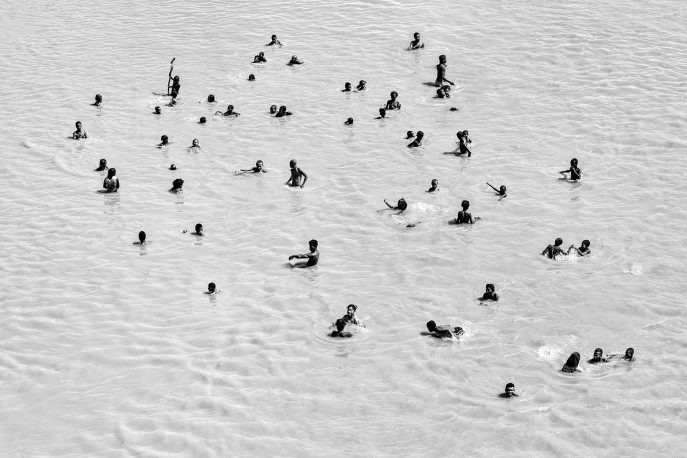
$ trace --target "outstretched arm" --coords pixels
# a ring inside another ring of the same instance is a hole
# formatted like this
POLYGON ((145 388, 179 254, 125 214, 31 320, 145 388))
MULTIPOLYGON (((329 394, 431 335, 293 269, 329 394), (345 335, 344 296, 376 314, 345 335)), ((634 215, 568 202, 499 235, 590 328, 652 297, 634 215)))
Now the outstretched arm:
POLYGON ((571 172, 570 171, 570 169, 565 169, 567 170, 560 171, 559 173, 563 174, 571 172))
POLYGON ((495 188, 494 186, 487 182, 486 184, 489 186, 495 191, 500 194, 500 190, 495 188))
POLYGON ((395 207, 394 207, 389 204, 388 203, 386 199, 384 199, 384 203, 386 204, 388 208, 393 209, 397 208, 395 207))

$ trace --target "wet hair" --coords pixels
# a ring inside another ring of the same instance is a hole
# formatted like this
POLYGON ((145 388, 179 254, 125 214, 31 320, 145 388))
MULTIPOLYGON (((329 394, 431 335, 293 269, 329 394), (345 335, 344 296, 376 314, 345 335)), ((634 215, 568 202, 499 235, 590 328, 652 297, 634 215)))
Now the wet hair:
POLYGON ((603 356, 603 350, 600 348, 596 348, 594 351, 594 356, 597 352, 600 353, 600 356, 603 356))
POLYGON ((466 210, 468 209, 470 204, 468 200, 463 200, 461 204, 461 207, 464 209, 462 210, 466 210))
POLYGON ((561 245, 563 244, 563 240, 560 238, 556 238, 555 241, 554 245, 557 246, 561 245))
POLYGON ((433 320, 429 320, 426 325, 428 330, 433 333, 436 329, 436 324, 433 320))
POLYGON ((346 122, 346 124, 353 124, 353 118, 351 118, 349 117, 346 122))
POLYGON ((275 105, 271 105, 270 107, 270 111, 271 115, 272 113, 276 113, 277 111, 277 106, 275 105))
POLYGON ((578 162, 577 158, 573 158, 570 162, 572 166, 572 164, 577 164, 578 162))
POLYGON ((413 138, 415 136, 413 132, 414 131, 407 131, 407 135, 406 139, 413 138))
POLYGON ((346 82, 345 85, 345 87, 350 87, 351 85, 351 83, 350 82, 346 82))
POLYGON ((354 311, 358 310, 357 309, 357 306, 354 304, 349 304, 347 307, 347 309, 353 307, 354 311))
POLYGON ((250 74, 248 77, 248 81, 253 81, 255 80, 255 76, 254 74, 250 74))
POLYGON ((175 164, 171 164, 169 168, 169 170, 177 170, 177 168, 175 164))
POLYGON ((419 32, 415 32, 414 35, 414 36, 418 36, 421 34, 419 32))
POLYGON ((396 97, 398 97, 398 95, 397 91, 392 91, 390 94, 390 95, 393 99, 394 95, 396 97))
POLYGON ((500 187, 500 191, 501 191, 505 192, 507 189, 505 185, 501 185, 500 187))
POLYGON ((180 79, 180 78, 178 75, 174 77, 174 81, 179 81, 180 79))
POLYGON ((195 226, 196 233, 197 232, 198 232, 203 229, 203 225, 201 223, 197 223, 195 226))
POLYGON ((582 241, 582 246, 584 246, 589 247, 590 245, 590 241, 585 239, 585 240, 582 241))
POLYGON ((75 124, 75 126, 77 126, 83 123, 80 122, 82 121, 76 121, 75 124))
POLYGON ((161 108, 160 106, 156 106, 155 109, 156 114, 157 112, 161 112, 161 108))
POLYGON ((404 198, 400 198, 397 204, 398 208, 402 210, 404 210, 408 207, 407 203, 404 198))
POLYGON ((271 37, 272 39, 276 39, 277 37, 277 36, 273 34, 271 37))
POLYGON ((213 94, 209 94, 211 95, 208 95, 207 100, 209 102, 215 102, 215 96, 213 94))
POLYGON ((166 135, 162 135, 161 138, 162 141, 164 141, 168 140, 168 136, 166 135))
POLYGON ((279 107, 279 112, 282 113, 286 111, 286 106, 283 105, 279 107))
POLYGON ((440 60, 444 60, 446 59, 446 55, 443 55, 443 54, 439 56, 439 60, 442 61, 440 60))
POLYGON ((115 176, 116 174, 116 169, 114 168, 109 168, 108 171, 108 178, 111 178, 115 176))
POLYGON ((178 179, 173 180, 173 188, 175 189, 179 189, 183 186, 184 180, 180 178, 176 178, 178 179))
POLYGON ((297 163, 296 159, 292 159, 289 164, 292 167, 296 165, 297 163))
POLYGON ((580 357, 580 356, 578 352, 573 352, 569 357, 566 362, 565 365, 574 369, 579 365, 580 357))
POLYGON ((208 285, 208 291, 210 292, 214 292, 216 288, 216 286, 214 282, 210 282, 208 285))
POLYGON ((337 319, 336 323, 337 331, 340 332, 345 328, 346 322, 342 319, 337 319))
POLYGON ((492 289, 490 290, 495 291, 495 287, 494 284, 486 284, 486 289, 492 289))
POLYGON ((230 105, 227 106, 227 111, 233 111, 234 107, 234 106, 230 104, 230 105))
POLYGON ((438 184, 438 180, 436 179, 432 179, 431 184, 433 185, 436 181, 437 186, 438 184))
POLYGON ((626 358, 631 360, 633 357, 634 353, 634 349, 630 347, 631 348, 626 349, 625 356, 626 358), (629 354, 629 358, 627 358, 628 352, 629 354))
POLYGON ((259 166, 257 165, 263 163, 263 162, 262 160, 258 160, 257 162, 256 160, 256 166, 259 166))
POLYGON ((418 131, 416 135, 417 139, 419 140, 423 138, 424 136, 424 132, 422 131, 418 131))
POLYGON ((201 117, 199 121, 199 123, 206 123, 206 119, 205 117, 201 117))
POLYGON ((381 116, 381 117, 385 117, 386 111, 386 109, 385 108, 381 108, 380 107, 379 112, 381 116))
POLYGON ((144 231, 140 231, 138 235, 138 237, 141 242, 145 241, 146 237, 146 233, 144 231))
POLYGON ((316 250, 318 246, 318 241, 313 239, 309 241, 309 245, 311 245, 315 247, 316 250))
POLYGON ((106 159, 102 158, 104 159, 100 159, 99 163, 101 164, 99 165, 106 165, 107 163, 106 159))
POLYGON ((508 390, 508 388, 513 388, 514 390, 515 386, 512 382, 510 382, 506 384, 505 389, 506 390, 508 390))
POLYGON ((102 95, 100 94, 96 94, 95 96, 95 100, 102 100, 102 95))

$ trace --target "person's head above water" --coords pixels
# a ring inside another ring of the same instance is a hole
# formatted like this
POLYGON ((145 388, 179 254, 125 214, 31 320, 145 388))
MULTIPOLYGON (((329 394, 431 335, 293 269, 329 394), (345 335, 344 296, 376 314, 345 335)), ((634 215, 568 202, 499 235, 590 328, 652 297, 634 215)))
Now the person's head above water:
POLYGON ((627 348, 624 357, 624 359, 628 360, 632 360, 633 358, 634 353, 634 349, 632 348, 627 348))
POLYGON ((193 139, 192 143, 192 147, 197 147, 201 146, 199 144, 199 140, 197 139, 193 139))
POLYGON ((111 178, 110 179, 116 176, 116 169, 114 168, 109 168, 108 170, 108 174, 107 178, 111 178))
POLYGON ((214 282, 210 282, 208 285, 208 292, 212 294, 213 293, 216 291, 216 286, 214 282))
POLYGON ((470 204, 468 200, 463 200, 461 204, 462 209, 465 211, 468 209, 470 204))
POLYGON ((273 41, 276 41, 277 39, 277 37, 274 33, 271 37, 272 42, 273 41))
POLYGON ((173 190, 181 190, 184 183, 184 180, 180 178, 176 178, 178 179, 173 180, 173 190))
POLYGON ((429 332, 434 332, 436 329, 436 324, 433 320, 429 320, 426 325, 429 332))
POLYGON ((163 135, 162 134, 161 139, 162 144, 167 144, 168 142, 168 137, 167 135, 163 135))
POLYGON ((350 91, 351 89, 351 84, 350 82, 346 82, 345 85, 345 89, 343 90, 347 91, 350 91))
POLYGON ((585 239, 585 240, 582 241, 582 244, 581 244, 583 248, 589 248, 590 244, 590 241, 585 239))
POLYGON ((102 101, 102 95, 100 94, 96 94, 95 97, 95 102, 97 103, 101 103, 102 101))
POLYGON ((161 114, 161 108, 160 106, 156 106, 154 110, 154 113, 157 114, 161 114))
POLYGON ((386 110, 385 108, 379 108, 379 113, 381 118, 385 118, 386 110))
POLYGON ((179 75, 175 76, 173 80, 178 83, 180 81, 180 77, 178 76, 179 75))
POLYGON ((263 165, 263 161, 262 160, 258 160, 257 162, 256 160, 256 167, 260 169, 262 169, 263 165))
POLYGON ((201 117, 199 121, 199 123, 204 124, 202 123, 206 123, 206 117, 201 117))
POLYGON ((211 102, 209 103, 215 102, 215 96, 213 94, 209 94, 207 98, 207 102, 211 102))
POLYGON ((580 356, 578 352, 573 352, 569 357, 566 362, 564 366, 574 370, 578 367, 580 359, 580 356))
POLYGON ((394 100, 398 97, 398 93, 396 91, 392 91, 390 94, 390 98, 393 100, 394 100))
POLYGON ((364 90, 366 87, 366 81, 364 80, 360 80, 358 86, 357 85, 357 90, 364 90))
POLYGON ((106 159, 100 159, 99 163, 99 167, 104 168, 102 169, 107 168, 107 163, 106 159))
POLYGON ((144 231, 140 231, 138 235, 139 240, 142 245, 145 242, 146 238, 146 233, 144 231))
POLYGON ((347 314, 350 316, 354 315, 357 309, 357 306, 354 304, 349 304, 347 307, 347 314))
POLYGON ((397 206, 400 210, 404 210, 406 209, 408 205, 404 198, 400 198, 398 201, 397 206))
POLYGON ((352 120, 354 119, 349 117, 345 122, 344 124, 348 125, 352 125, 354 121, 352 120))
POLYGON ((573 167, 577 167, 578 164, 578 160, 575 158, 574 158, 570 161, 570 165, 573 167))
POLYGON ((440 55, 439 58, 439 62, 442 64, 446 63, 446 55, 440 55))
POLYGON ((590 362, 597 362, 601 361, 603 354, 603 350, 600 348, 596 348, 593 354, 593 356, 590 362))
POLYGON ((342 319, 337 319, 336 323, 336 327, 338 332, 342 332, 346 325, 346 322, 342 319))
POLYGON ((277 111, 277 106, 275 105, 271 105, 270 108, 270 114, 274 114, 277 113, 278 109, 277 111))
POLYGON ((563 244, 563 240, 560 238, 556 238, 555 241, 554 246, 559 246, 563 244))
POLYGON ((409 139, 414 137, 415 136, 413 132, 414 131, 407 131, 407 134, 406 139, 409 139))
POLYGON ((494 284, 486 284, 486 290, 489 291, 493 292, 495 291, 495 287, 494 284))
POLYGON ((255 76, 254 74, 250 74, 248 77, 248 81, 255 81, 255 76))
POLYGON ((286 112, 286 106, 283 105, 279 107, 278 114, 285 114, 286 112))
POLYGON ((424 136, 424 132, 422 131, 418 131, 416 135, 416 139, 419 141, 420 139, 421 141, 424 136))
POLYGON ((431 184, 432 187, 434 188, 438 187, 438 180, 436 179, 432 179, 431 184))
POLYGON ((419 40, 420 38, 420 33, 416 32, 415 31, 414 36, 415 40, 419 40))
POLYGON ((175 164, 171 164, 169 168, 169 170, 177 170, 177 168, 175 164))
POLYGON ((75 126, 77 130, 81 130, 82 126, 82 123, 80 121, 76 121, 78 122, 75 122, 75 126))
POLYGON ((312 252, 316 251, 318 247, 318 241, 313 239, 309 241, 309 247, 311 251, 312 252))
POLYGON ((202 234, 203 230, 203 225, 201 223, 197 223, 195 226, 195 233, 198 234, 202 234))
POLYGON ((507 383, 505 387, 505 388, 504 392, 507 397, 512 397, 515 393, 515 385, 512 383, 507 383))

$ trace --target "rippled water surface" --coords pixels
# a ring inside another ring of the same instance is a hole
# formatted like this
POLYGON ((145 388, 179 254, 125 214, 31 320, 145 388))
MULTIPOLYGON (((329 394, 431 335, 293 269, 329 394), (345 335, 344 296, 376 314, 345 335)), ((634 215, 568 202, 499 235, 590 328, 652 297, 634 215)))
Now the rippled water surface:
POLYGON ((75 1, 8 1, 0 3, 0 152, 0 312, 0 455, 5 456, 681 456, 687 447, 685 298, 686 214, 687 43, 685 3, 676 1, 568 1, 367 2, 75 1), (572 376, 557 371, 572 351, 588 360, 596 346, 611 354, 634 346, 636 361, 590 366, 572 376), (328 339, 329 325, 353 302, 367 325, 349 340, 328 339), (558 236, 568 245, 590 239, 592 257, 552 262, 538 254, 558 236), (452 99, 433 99, 434 68, 441 53, 448 57, 447 77, 457 82, 452 99), (163 105, 170 58, 183 83, 178 105, 154 117, 153 106, 163 105), (429 319, 466 328, 460 342, 445 342, 420 335, 429 319), (312 237, 320 241, 321 261, 314 269, 290 269, 288 255, 305 252, 312 237), (122 186, 118 194, 98 194, 104 175, 93 171, 102 157, 116 170, 122 186), (465 198, 482 221, 470 228, 447 225, 465 198), (310 177, 303 190, 284 187, 292 157, 310 177), (557 180, 571 158, 577 156, 585 178, 578 184, 557 180), (469 129, 473 154, 470 159, 455 156, 457 130, 469 129), (398 91, 403 110, 373 120, 393 89, 398 91), (502 300, 484 306, 477 301, 487 283, 495 283, 502 300), (405 131, 425 131, 423 147, 406 148, 405 131), (267 115, 270 104, 286 105, 295 115, 281 120, 267 115), (428 47, 415 53, 403 50, 417 30, 428 47), (381 210, 402 196, 410 205, 403 215, 381 210), (233 176, 262 159, 269 174, 233 176), (344 82, 368 81, 366 92, 342 94, 344 82), (78 142, 67 139, 80 119, 90 139, 78 142), (211 115, 230 104, 242 115, 235 120, 211 115), (510 380, 521 397, 507 400, 497 397, 510 380), (508 197, 500 201, 485 184, 508 186, 508 197), (175 177, 185 179, 183 194, 167 193, 175 177), (203 239, 184 233, 200 221, 206 229, 203 239), (282 48, 265 48, 272 32, 286 45, 282 48), (211 280, 223 291, 213 297, 202 293, 211 280), (148 246, 132 245, 141 229, 148 233, 148 246), (284 65, 294 53, 306 62, 301 67, 284 65), (440 181, 440 193, 425 193, 434 177, 440 181), (170 137, 170 147, 154 148, 163 133, 170 137), (97 92, 105 98, 102 108, 89 106, 97 92), (187 150, 194 137, 203 145, 199 153, 187 150), (249 63, 264 50, 267 64, 249 63))

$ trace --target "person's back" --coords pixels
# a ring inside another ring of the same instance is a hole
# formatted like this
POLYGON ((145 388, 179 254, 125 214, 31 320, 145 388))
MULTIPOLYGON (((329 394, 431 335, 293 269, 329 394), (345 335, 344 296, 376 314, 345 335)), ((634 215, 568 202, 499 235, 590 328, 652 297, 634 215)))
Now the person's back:
POLYGON ((346 322, 342 319, 337 319, 336 324, 337 330, 333 331, 330 335, 332 337, 338 337, 345 338, 352 337, 352 333, 348 332, 344 332, 343 329, 345 328, 346 322))

